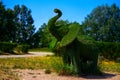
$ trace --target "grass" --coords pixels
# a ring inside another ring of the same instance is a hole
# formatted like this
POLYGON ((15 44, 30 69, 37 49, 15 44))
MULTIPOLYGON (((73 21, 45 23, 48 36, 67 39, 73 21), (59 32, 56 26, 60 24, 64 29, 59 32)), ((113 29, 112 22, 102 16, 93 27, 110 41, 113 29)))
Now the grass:
POLYGON ((101 70, 105 72, 109 72, 120 73, 120 62, 111 61, 107 60, 104 60, 100 62, 99 65, 101 70))
POLYGON ((63 66, 62 58, 58 57, 52 57, 48 56, 50 57, 35 57, 21 58, 8 58, 0 59, 0 66, 5 69, 48 69, 57 70, 57 68, 61 68, 59 67, 63 66))
POLYGON ((35 48, 33 49, 29 49, 30 52, 39 52, 43 51, 47 52, 51 52, 52 51, 48 48, 35 48))
MULTIPOLYGON (((60 70, 64 68, 62 67, 66 67, 64 65, 61 57, 49 56, 45 56, 47 57, 36 57, 20 58, 1 58, 0 61, 0 68, 5 69, 46 69, 55 71, 59 71, 60 70)), ((107 60, 104 60, 99 62, 99 66, 102 71, 112 72, 116 72, 120 73, 120 62, 111 61, 107 60)))
POLYGON ((0 69, 0 80, 20 80, 20 79, 18 75, 19 74, 16 74, 12 71, 8 69, 0 69))
POLYGON ((31 57, 27 58, 8 58, 0 59, 0 80, 19 80, 18 76, 11 71, 11 70, 16 69, 46 69, 46 71, 48 72, 46 73, 55 72, 60 72, 58 71, 62 68, 63 64, 62 59, 59 57, 31 57), (50 72, 47 71, 48 69, 50 72))
MULTIPOLYGON (((1 58, 0 61, 0 78, 4 76, 4 78, 0 79, 1 80, 8 80, 5 78, 9 78, 9 76, 14 80, 20 80, 16 78, 18 77, 10 71, 12 70, 10 69, 46 69, 47 72, 49 70, 51 72, 57 72, 62 75, 63 74, 69 74, 70 70, 71 69, 65 68, 65 65, 64 65, 61 57, 49 56, 45 56, 47 57, 36 57, 20 58, 1 58)), ((120 73, 120 62, 109 61, 107 60, 103 60, 99 62, 99 66, 102 71, 104 72, 108 71, 106 72, 120 73)))

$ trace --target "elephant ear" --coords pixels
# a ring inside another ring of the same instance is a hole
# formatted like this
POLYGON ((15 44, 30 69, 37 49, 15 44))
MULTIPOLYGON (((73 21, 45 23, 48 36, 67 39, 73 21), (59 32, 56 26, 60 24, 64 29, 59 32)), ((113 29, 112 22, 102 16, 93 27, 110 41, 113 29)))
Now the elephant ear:
POLYGON ((76 38, 80 28, 79 24, 75 23, 76 24, 73 24, 69 26, 69 30, 67 34, 63 37, 60 43, 60 47, 62 47, 66 46, 72 42, 72 40, 73 42, 75 38, 76 38))

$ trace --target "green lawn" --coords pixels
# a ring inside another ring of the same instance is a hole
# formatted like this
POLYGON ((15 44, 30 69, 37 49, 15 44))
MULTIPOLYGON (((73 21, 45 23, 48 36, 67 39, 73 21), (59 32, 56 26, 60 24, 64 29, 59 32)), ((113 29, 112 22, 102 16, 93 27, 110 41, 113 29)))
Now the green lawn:
MULTIPOLYGON (((57 71, 63 67, 64 66, 62 60, 62 58, 60 57, 51 56, 47 56, 45 57, 35 57, 21 58, 6 58, 0 59, 0 68, 5 69, 51 69, 57 71)), ((99 64, 99 66, 102 71, 115 72, 119 72, 120 74, 120 62, 117 62, 105 60, 104 61, 100 61, 99 64)))
POLYGON ((111 72, 120 73, 120 62, 111 61, 107 60, 103 60, 105 61, 101 61, 99 65, 102 71, 111 72))
POLYGON ((33 49, 29 49, 30 52, 39 52, 43 51, 47 52, 51 52, 52 51, 48 48, 35 48, 33 49))
POLYGON ((57 67, 63 66, 62 59, 59 57, 30 57, 26 58, 8 58, 0 59, 0 66, 5 69, 57 69, 57 67))

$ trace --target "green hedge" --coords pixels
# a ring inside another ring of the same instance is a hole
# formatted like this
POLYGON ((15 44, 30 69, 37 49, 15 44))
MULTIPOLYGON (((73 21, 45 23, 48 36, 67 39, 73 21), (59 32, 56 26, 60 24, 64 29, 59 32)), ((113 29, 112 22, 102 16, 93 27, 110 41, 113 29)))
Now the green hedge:
POLYGON ((100 54, 100 55, 107 59, 117 60, 115 59, 120 58, 120 42, 97 42, 98 48, 99 46, 100 54))
POLYGON ((28 51, 30 47, 31 46, 24 44, 20 45, 16 45, 18 46, 15 48, 15 53, 18 54, 23 54, 28 53, 28 51))
POLYGON ((0 42, 0 52, 5 52, 12 53, 14 49, 17 45, 16 43, 4 42, 0 42))

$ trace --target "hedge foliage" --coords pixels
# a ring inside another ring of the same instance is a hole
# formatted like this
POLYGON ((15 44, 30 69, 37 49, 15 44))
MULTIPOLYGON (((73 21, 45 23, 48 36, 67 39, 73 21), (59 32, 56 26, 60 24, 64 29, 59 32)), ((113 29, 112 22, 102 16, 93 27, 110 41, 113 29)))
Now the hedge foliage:
POLYGON ((100 55, 107 59, 110 59, 115 60, 119 58, 120 58, 120 42, 97 42, 98 48, 99 46, 100 54, 100 55))
POLYGON ((22 45, 17 45, 17 47, 15 49, 15 53, 18 54, 23 54, 28 53, 28 48, 29 50, 30 46, 25 44, 20 44, 22 45))
POLYGON ((0 52, 5 52, 12 53, 14 49, 17 45, 16 43, 4 42, 0 42, 0 52))
POLYGON ((27 53, 29 48, 30 48, 30 46, 25 44, 20 45, 16 43, 4 42, 0 42, 0 53, 10 53, 19 54, 23 54, 27 53))

